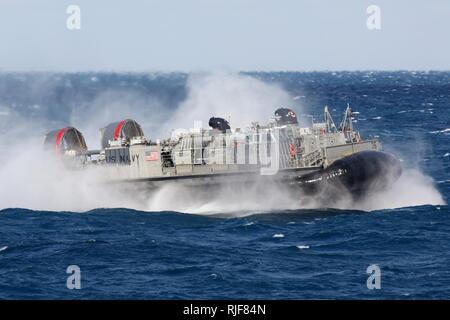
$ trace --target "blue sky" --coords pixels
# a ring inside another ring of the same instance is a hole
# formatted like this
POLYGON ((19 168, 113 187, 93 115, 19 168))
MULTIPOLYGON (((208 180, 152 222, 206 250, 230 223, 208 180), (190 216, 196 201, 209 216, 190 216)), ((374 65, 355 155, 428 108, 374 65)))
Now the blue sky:
POLYGON ((245 70, 293 70, 298 71, 321 70, 396 70, 400 69, 419 70, 450 70, 450 0, 444 0, 339 0, 134 0, 128 1, 102 0, 0 0, 0 70, 9 71, 166 71, 207 71, 221 69, 236 71, 245 70), (66 28, 67 8, 71 3, 81 8, 81 30, 70 31, 66 28), (381 30, 369 30, 366 26, 367 17, 366 8, 373 3, 381 8, 381 30))

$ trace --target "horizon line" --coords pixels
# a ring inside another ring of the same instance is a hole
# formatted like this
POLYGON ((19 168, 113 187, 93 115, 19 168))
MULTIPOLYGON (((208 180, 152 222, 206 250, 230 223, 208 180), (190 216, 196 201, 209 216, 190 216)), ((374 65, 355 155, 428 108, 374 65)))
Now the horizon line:
POLYGON ((424 73, 446 73, 450 72, 450 69, 335 69, 313 70, 243 70, 237 71, 212 69, 210 70, 198 70, 194 71, 176 70, 149 70, 145 71, 129 70, 77 70, 79 71, 71 70, 19 70, 6 70, 0 68, 0 74, 187 74, 196 74, 220 72, 231 73, 275 73, 340 73, 363 72, 393 73, 396 72, 407 72, 411 73, 415 72, 424 73))

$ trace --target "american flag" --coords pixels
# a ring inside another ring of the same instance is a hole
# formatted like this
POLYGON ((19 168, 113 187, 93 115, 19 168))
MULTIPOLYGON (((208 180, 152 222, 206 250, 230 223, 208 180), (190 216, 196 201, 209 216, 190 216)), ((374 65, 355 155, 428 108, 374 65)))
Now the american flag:
POLYGON ((157 151, 149 151, 145 152, 145 160, 148 161, 157 161, 159 157, 159 155, 157 151))

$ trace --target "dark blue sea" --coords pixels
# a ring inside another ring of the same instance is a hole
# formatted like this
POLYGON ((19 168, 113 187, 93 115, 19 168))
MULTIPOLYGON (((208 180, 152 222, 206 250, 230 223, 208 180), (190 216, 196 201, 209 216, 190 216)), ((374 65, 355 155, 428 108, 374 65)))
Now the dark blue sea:
POLYGON ((0 299, 450 299, 450 211, 447 205, 450 193, 450 72, 397 72, 333 72, 303 73, 281 72, 215 76, 211 78, 180 73, 166 74, 121 74, 99 73, 66 74, 28 73, 0 73, 0 159, 3 167, 0 171, 0 299), (98 123, 136 114, 140 123, 148 122, 147 132, 156 132, 163 123, 179 121, 170 116, 180 108, 188 111, 197 104, 235 105, 254 97, 262 104, 278 93, 282 102, 287 96, 293 109, 320 119, 324 105, 328 105, 338 121, 348 102, 356 113, 354 124, 364 137, 378 137, 385 150, 401 158, 404 170, 402 183, 363 203, 333 208, 308 208, 292 203, 279 208, 271 202, 265 209, 263 201, 254 206, 232 200, 198 204, 199 208, 180 200, 175 205, 163 196, 146 207, 95 190, 82 179, 69 181, 40 164, 37 148, 28 148, 37 136, 40 140, 47 130, 71 124, 83 128, 87 138, 95 137, 98 123), (79 266, 81 289, 67 289, 67 268, 72 265, 79 266), (367 267, 377 265, 380 271, 380 289, 369 289, 367 267), (92 118, 94 130, 87 122, 92 118))

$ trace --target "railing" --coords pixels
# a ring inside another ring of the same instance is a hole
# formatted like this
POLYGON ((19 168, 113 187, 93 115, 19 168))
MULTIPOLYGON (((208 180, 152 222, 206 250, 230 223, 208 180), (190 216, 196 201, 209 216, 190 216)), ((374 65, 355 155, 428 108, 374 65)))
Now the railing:
POLYGON ((322 164, 323 163, 323 159, 322 152, 318 149, 317 149, 303 156, 303 166, 306 167, 318 166, 322 164))

